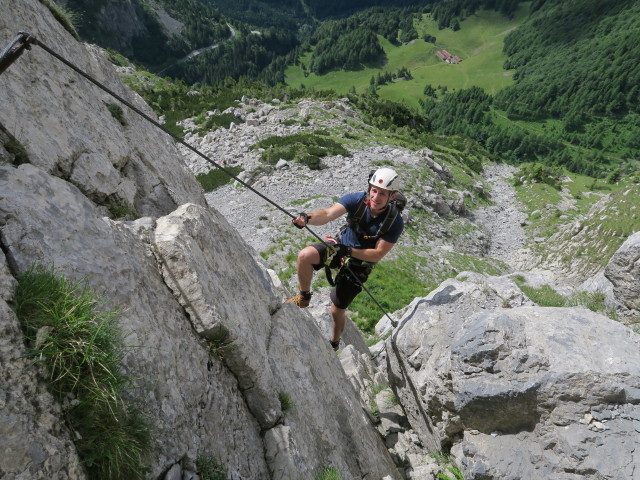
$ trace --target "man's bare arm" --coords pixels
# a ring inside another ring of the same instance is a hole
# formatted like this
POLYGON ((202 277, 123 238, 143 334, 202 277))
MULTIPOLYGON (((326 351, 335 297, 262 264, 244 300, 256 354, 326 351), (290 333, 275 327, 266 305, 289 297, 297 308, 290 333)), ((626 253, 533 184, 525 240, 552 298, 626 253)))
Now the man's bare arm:
MULTIPOLYGON (((327 209, 320 209, 313 211, 308 214, 308 225, 315 225, 317 226, 324 225, 329 222, 338 218, 347 212, 346 208, 341 203, 336 203, 327 209)), ((303 217, 299 216, 292 222, 301 227, 305 225, 303 217)))
POLYGON ((359 249, 353 248, 351 256, 360 260, 371 262, 378 262, 394 247, 395 243, 391 243, 386 241, 382 239, 378 239, 375 248, 369 249, 359 249))

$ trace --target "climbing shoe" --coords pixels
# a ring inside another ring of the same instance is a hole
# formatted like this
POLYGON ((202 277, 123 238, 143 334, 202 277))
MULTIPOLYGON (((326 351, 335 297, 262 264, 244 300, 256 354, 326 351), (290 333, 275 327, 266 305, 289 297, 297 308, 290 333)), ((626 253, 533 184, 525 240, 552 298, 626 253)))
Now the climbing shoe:
POLYGON ((311 295, 307 296, 304 295, 300 293, 298 293, 293 297, 287 300, 285 303, 291 303, 296 305, 301 308, 305 308, 309 306, 311 298, 311 295))
POLYGON ((334 351, 338 351, 340 344, 340 340, 334 341, 329 340, 329 342, 334 351))

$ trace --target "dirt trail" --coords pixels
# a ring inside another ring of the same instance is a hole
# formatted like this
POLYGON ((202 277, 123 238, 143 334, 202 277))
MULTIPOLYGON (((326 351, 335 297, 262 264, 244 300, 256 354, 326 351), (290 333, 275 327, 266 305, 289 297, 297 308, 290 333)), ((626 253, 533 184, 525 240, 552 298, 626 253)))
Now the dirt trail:
POLYGON ((474 212, 475 221, 485 227, 490 237, 490 247, 488 256, 502 260, 515 269, 519 269, 522 264, 523 250, 526 240, 526 235, 522 225, 527 216, 522 210, 515 196, 515 189, 508 181, 517 169, 507 164, 496 164, 485 167, 483 176, 489 187, 490 197, 495 204, 474 212))

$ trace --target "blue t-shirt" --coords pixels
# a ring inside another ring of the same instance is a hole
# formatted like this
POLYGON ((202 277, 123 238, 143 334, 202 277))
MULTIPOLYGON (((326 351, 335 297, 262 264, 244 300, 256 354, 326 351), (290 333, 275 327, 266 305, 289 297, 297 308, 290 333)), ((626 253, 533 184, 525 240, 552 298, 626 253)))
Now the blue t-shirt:
MULTIPOLYGON (((358 248, 374 248, 377 241, 377 238, 365 239, 359 238, 354 230, 349 227, 342 232, 341 239, 341 243, 347 246, 358 248)), ((375 236, 381 224, 383 223, 386 216, 386 210, 375 218, 371 217, 369 206, 367 206, 364 214, 359 223, 361 230, 368 233, 365 235, 375 236)), ((357 192, 345 195, 337 201, 347 209, 347 220, 356 212, 359 204, 361 203, 366 192, 357 192)), ((404 223, 400 214, 398 214, 388 231, 383 235, 380 238, 390 243, 396 243, 402 232, 404 227, 404 223)))

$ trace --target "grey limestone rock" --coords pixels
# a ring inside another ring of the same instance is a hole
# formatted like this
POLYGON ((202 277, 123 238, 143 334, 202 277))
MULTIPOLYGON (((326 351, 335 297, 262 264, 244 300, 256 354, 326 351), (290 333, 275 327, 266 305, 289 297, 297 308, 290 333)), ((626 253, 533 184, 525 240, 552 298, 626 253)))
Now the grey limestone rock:
MULTIPOLYGON (((156 477, 184 456, 195 458, 198 454, 213 454, 223 462, 231 476, 258 479, 267 475, 259 424, 248 409, 236 379, 195 333, 182 308, 164 282, 148 244, 124 225, 99 217, 93 205, 76 187, 31 165, 0 167, 0 238, 12 272, 22 272, 34 263, 54 266, 57 272, 72 280, 85 283, 96 292, 109 298, 110 304, 120 309, 120 320, 129 349, 123 367, 129 375, 140 380, 138 395, 156 431, 151 473, 156 477)), ((62 423, 60 412, 42 403, 43 413, 62 423)), ((15 357, 2 357, 3 368, 14 364, 21 368, 15 357)), ((12 342, 22 343, 16 336, 12 342)))
POLYGON ((526 306, 502 309, 498 304, 493 280, 488 278, 484 287, 468 282, 446 281, 426 298, 416 299, 387 343, 391 382, 398 394, 412 426, 426 445, 452 446, 455 459, 462 467, 466 478, 585 478, 634 478, 634 452, 638 442, 632 419, 640 399, 640 337, 624 325, 582 308, 546 308, 526 306), (602 415, 616 420, 584 422, 584 414, 594 411, 626 412, 602 415))
MULTIPOLYGON (((26 148, 30 162, 47 172, 69 179, 95 202, 105 205, 111 202, 130 205, 140 215, 160 215, 168 213, 184 202, 205 204, 201 188, 182 160, 171 138, 125 106, 121 106, 126 125, 122 125, 110 112, 108 106, 120 102, 95 86, 38 46, 32 46, 2 74, 0 93, 0 117, 5 128, 26 148)), ((19 28, 28 27, 30 33, 59 54, 151 117, 156 116, 142 98, 123 84, 106 54, 95 45, 85 45, 75 40, 52 15, 42 3, 36 0, 0 0, 0 43, 4 46, 17 35, 19 28)))
POLYGON ((640 310, 640 232, 636 232, 628 238, 611 258, 604 271, 604 275, 613 285, 614 297, 628 308, 634 310, 640 310))
POLYGON ((266 271, 260 268, 249 253, 250 249, 221 215, 214 210, 187 203, 167 216, 158 219, 153 241, 154 251, 158 257, 165 280, 188 313, 194 329, 198 334, 211 341, 221 338, 230 345, 224 355, 226 363, 233 372, 246 396, 253 413, 264 428, 273 427, 281 414, 271 372, 264 360, 271 327, 271 313, 279 307, 281 301, 266 271), (239 299, 240 291, 247 292, 239 299))

